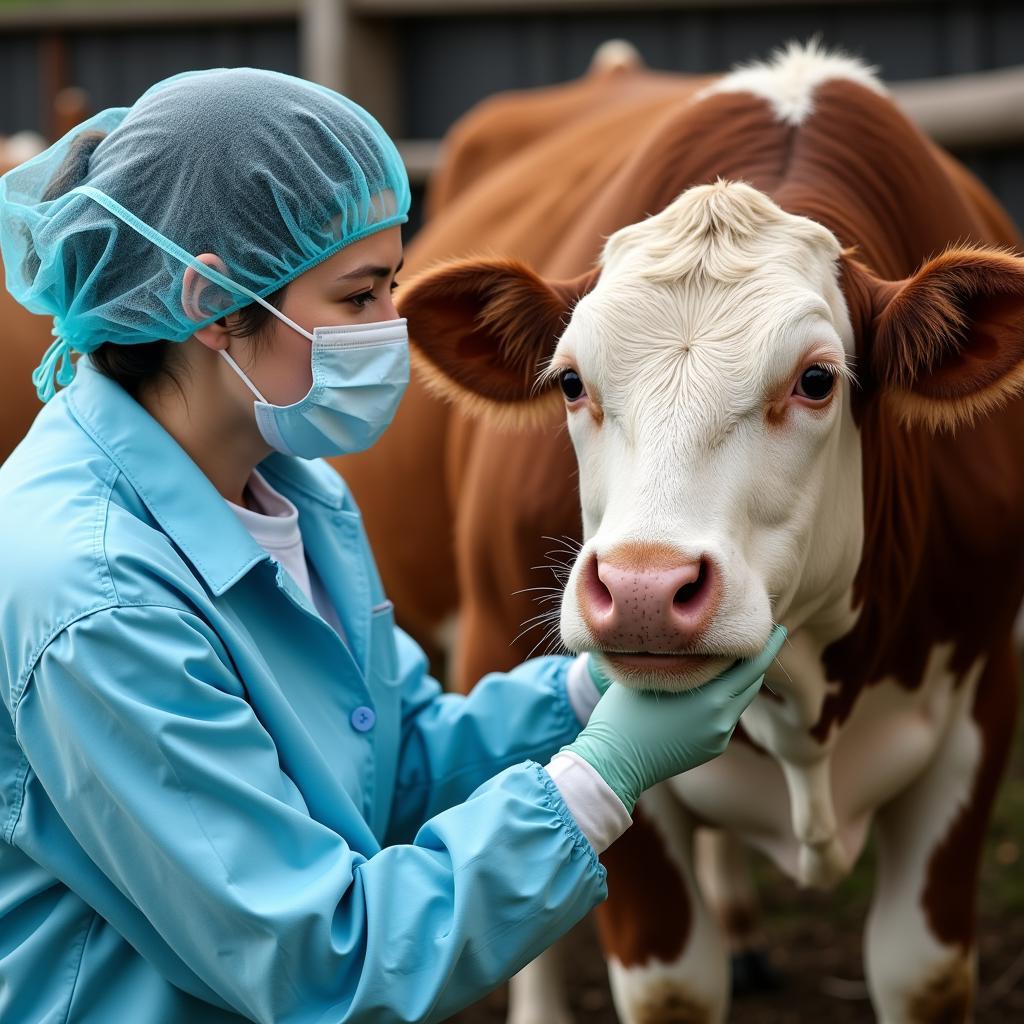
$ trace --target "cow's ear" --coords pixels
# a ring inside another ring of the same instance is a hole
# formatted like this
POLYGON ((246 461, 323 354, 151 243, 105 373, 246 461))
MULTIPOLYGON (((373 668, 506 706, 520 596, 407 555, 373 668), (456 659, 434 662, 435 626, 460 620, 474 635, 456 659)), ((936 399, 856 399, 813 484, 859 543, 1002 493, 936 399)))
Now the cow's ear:
POLYGON ((418 357, 416 361, 431 388, 475 413, 496 414, 512 421, 528 418, 542 399, 551 397, 552 384, 538 389, 538 378, 549 361, 576 301, 592 288, 598 274, 597 269, 570 281, 545 281, 518 261, 503 259, 469 259, 443 264, 424 273, 397 293, 399 310, 409 321, 410 340, 418 357))
POLYGON ((865 332, 870 376, 903 421, 937 430, 972 422, 1024 390, 1024 259, 996 249, 953 248, 924 264, 914 275, 900 282, 880 281, 862 266, 847 261, 846 287, 855 326, 865 332))

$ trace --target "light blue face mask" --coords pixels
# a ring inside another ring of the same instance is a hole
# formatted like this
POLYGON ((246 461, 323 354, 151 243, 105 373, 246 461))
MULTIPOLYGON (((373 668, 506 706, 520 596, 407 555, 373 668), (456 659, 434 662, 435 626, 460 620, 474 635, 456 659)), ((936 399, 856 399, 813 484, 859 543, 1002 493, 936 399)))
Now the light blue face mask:
POLYGON ((292 405, 280 406, 269 403, 226 350, 220 353, 256 396, 254 406, 257 425, 264 440, 276 451, 308 459, 360 452, 374 444, 392 420, 409 380, 409 357, 407 323, 404 318, 376 323, 315 328, 312 335, 268 303, 261 302, 272 314, 311 341, 312 386, 304 398, 292 405))

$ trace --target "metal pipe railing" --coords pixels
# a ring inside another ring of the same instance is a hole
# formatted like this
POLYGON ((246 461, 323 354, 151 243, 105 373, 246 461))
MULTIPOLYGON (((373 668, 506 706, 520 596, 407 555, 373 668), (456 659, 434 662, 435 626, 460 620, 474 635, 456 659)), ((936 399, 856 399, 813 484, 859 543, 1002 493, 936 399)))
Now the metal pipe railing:
POLYGON ((890 91, 898 103, 915 122, 938 143, 949 148, 995 148, 1024 144, 1024 66, 959 75, 890 84, 890 91))

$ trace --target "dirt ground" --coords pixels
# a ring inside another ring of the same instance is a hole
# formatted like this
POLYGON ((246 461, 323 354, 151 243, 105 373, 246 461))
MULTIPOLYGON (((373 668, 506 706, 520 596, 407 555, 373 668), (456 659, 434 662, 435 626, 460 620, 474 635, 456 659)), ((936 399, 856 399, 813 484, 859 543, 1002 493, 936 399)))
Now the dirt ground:
MULTIPOLYGON (((874 1019, 863 980, 861 934, 871 888, 870 851, 851 877, 831 896, 801 893, 765 862, 756 868, 771 962, 780 972, 784 984, 778 992, 740 997, 734 1001, 729 1024, 870 1024, 874 1019)), ((1006 1024, 1024 1020, 1024 730, 1019 726, 1014 759, 1001 792, 988 841, 979 896, 979 989, 976 1024, 1006 1024)), ((617 1024, 599 948, 588 921, 569 937, 566 954, 572 1006, 580 1023, 617 1024)), ((504 988, 451 1020, 451 1024, 502 1024, 508 999, 504 988)))

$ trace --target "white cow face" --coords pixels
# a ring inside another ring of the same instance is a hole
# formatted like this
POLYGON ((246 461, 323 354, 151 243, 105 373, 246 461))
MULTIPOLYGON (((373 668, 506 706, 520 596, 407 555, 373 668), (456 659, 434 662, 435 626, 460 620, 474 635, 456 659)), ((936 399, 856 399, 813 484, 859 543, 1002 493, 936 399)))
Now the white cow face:
POLYGON ((721 182, 691 189, 655 217, 617 232, 607 243, 597 287, 577 304, 549 366, 565 396, 569 428, 578 458, 585 541, 573 568, 562 603, 561 636, 571 650, 601 652, 603 664, 619 682, 676 690, 702 684, 737 658, 758 652, 776 620, 794 625, 845 602, 859 561, 862 539, 861 458, 848 398, 854 338, 837 277, 840 246, 831 232, 808 219, 790 215, 748 185, 721 182))
MULTIPOLYGON (((925 261, 908 279, 888 281, 847 253, 825 227, 782 210, 764 195, 743 184, 722 182, 689 190, 661 213, 610 237, 600 266, 572 280, 547 280, 512 258, 467 259, 434 266, 401 292, 400 307, 409 320, 418 366, 428 384, 468 411, 499 423, 548 422, 546 410, 564 397, 578 460, 585 538, 564 595, 560 628, 569 649, 596 652, 616 679, 634 685, 677 689, 702 684, 735 659, 758 651, 775 620, 801 631, 813 656, 854 624, 852 585, 864 543, 861 439, 851 416, 850 385, 854 350, 866 360, 858 406, 873 425, 872 452, 896 429, 945 430, 971 423, 1024 391, 1024 259, 996 249, 956 246, 925 261)), ((883 449, 877 473, 900 471, 883 449)))

